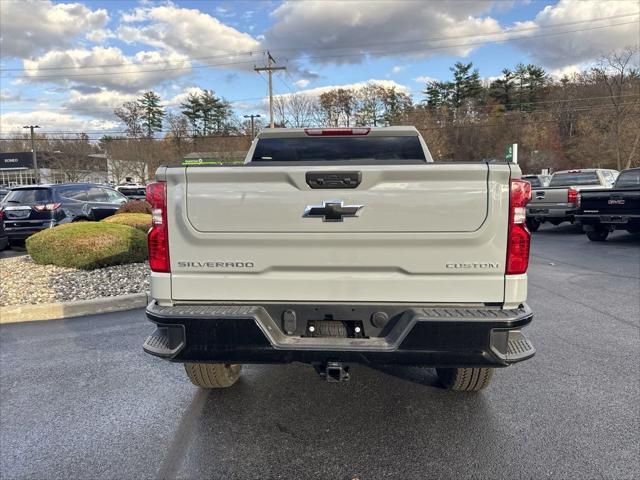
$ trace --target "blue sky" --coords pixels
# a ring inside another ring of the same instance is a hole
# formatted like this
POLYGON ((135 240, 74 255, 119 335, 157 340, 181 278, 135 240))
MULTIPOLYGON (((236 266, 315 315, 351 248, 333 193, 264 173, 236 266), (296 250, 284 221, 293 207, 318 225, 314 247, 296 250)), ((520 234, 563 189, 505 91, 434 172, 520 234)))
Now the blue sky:
POLYGON ((48 131, 101 131, 121 129, 112 113, 114 107, 146 90, 156 90, 172 109, 194 88, 208 88, 232 102, 238 113, 265 112, 266 80, 253 71, 253 66, 265 64, 264 51, 269 48, 280 65, 287 66, 287 73, 277 73, 274 87, 277 94, 301 92, 316 96, 322 87, 359 84, 373 80, 383 81, 411 94, 419 102, 426 79, 449 79, 449 67, 457 61, 473 62, 484 79, 498 76, 503 68, 531 62, 544 66, 554 77, 588 67, 604 53, 640 42, 639 23, 640 6, 636 0, 568 0, 546 1, 499 0, 432 2, 408 0, 326 1, 98 1, 58 2, 51 0, 3 0, 0 5, 2 37, 0 129, 4 134, 26 123, 39 123, 48 131))

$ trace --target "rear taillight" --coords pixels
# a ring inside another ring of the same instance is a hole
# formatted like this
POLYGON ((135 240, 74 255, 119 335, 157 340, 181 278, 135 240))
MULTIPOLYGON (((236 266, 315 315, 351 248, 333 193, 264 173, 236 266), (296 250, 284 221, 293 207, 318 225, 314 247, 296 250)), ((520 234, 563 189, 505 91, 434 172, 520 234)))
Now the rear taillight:
POLYGON ((4 215, 4 211, 1 207, 0 209, 0 222, 3 219, 4 215))
POLYGON ((574 205, 578 203, 578 192, 575 188, 571 187, 569 187, 567 191, 567 203, 571 204, 575 204, 574 205))
POLYGON ((529 259, 530 241, 530 233, 526 227, 526 204, 531 200, 531 186, 529 182, 521 180, 512 180, 510 187, 509 221, 506 266, 505 273, 508 275, 523 274, 527 271, 529 259))
POLYGON ((361 128, 305 128, 304 130, 306 135, 313 136, 342 136, 363 135, 367 135, 371 129, 367 127, 361 128))
POLYGON ((152 211, 152 226, 148 233, 149 264, 152 271, 168 273, 170 269, 167 220, 166 203, 166 182, 155 182, 146 186, 146 200, 151 205, 152 211))
POLYGON ((59 203, 46 203, 48 204, 43 204, 33 205, 33 209, 39 212, 48 211, 53 211, 59 208, 61 204, 59 203))

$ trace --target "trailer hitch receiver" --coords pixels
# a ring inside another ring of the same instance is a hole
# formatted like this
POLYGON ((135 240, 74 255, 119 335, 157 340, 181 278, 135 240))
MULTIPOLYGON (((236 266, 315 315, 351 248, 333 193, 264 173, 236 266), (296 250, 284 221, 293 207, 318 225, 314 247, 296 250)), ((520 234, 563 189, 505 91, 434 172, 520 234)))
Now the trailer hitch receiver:
POLYGON ((320 376, 320 377, 328 382, 338 382, 345 381, 349 380, 349 367, 344 365, 340 362, 331 362, 331 361, 324 364, 313 364, 316 371, 320 376))

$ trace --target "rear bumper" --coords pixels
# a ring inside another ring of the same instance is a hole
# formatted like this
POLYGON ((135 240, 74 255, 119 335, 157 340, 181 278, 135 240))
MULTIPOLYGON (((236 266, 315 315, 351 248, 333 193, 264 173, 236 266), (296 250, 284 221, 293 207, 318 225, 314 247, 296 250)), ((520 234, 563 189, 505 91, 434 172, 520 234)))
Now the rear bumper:
POLYGON ((19 222, 7 221, 5 223, 5 233, 10 240, 23 240, 34 234, 46 229, 52 228, 59 223, 54 220, 50 221, 44 222, 39 222, 35 225, 30 225, 25 222, 20 222, 20 226, 9 226, 19 222))
MULTIPOLYGON (((465 367, 478 366, 503 367, 532 357, 536 351, 520 330, 532 320, 533 313, 526 304, 516 309, 506 310, 490 307, 443 306, 394 306, 385 325, 378 329, 367 317, 359 324, 365 337, 329 336, 320 337, 309 334, 309 324, 313 322, 315 308, 309 305, 265 306, 239 305, 186 305, 163 307, 153 302, 147 307, 147 317, 156 324, 156 330, 145 342, 144 349, 147 353, 179 362, 258 363, 278 363, 299 362, 315 364, 336 361, 348 363, 401 364, 446 367, 465 367), (299 313, 293 324, 290 319, 273 315, 279 308, 299 313)), ((323 305, 319 309, 340 312, 341 305, 323 305)), ((380 311, 381 306, 359 306, 359 310, 380 311)))
POLYGON ((538 219, 572 219, 575 215, 577 211, 575 208, 543 206, 532 205, 526 207, 526 213, 527 217, 532 217, 538 219))

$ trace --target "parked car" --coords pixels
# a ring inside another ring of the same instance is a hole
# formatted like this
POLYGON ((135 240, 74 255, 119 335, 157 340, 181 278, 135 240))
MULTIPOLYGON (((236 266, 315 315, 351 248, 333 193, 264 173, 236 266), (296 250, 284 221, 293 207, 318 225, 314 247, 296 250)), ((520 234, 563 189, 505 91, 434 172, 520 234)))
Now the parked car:
POLYGON ((37 185, 18 187, 13 188, 3 201, 2 208, 4 220, 5 231, 9 238, 9 243, 16 243, 41 230, 66 223, 78 221, 95 221, 100 220, 115 213, 120 206, 127 201, 127 197, 113 189, 89 183, 71 183, 51 185, 37 185))
POLYGON ((414 127, 264 129, 253 143, 243 166, 161 166, 146 192, 154 213, 149 238, 152 300, 146 313, 157 329, 143 344, 147 353, 185 364, 186 374, 195 385, 205 388, 229 387, 237 381, 242 363, 308 362, 328 382, 348 379, 348 362, 434 366, 443 386, 456 391, 475 391, 487 386, 496 367, 505 367, 532 357, 536 350, 521 330, 534 316, 525 302, 530 235, 525 226, 525 205, 531 194, 530 183, 520 180, 519 166, 507 163, 434 163, 422 137, 414 127))
POLYGON ((567 221, 574 223, 577 207, 578 193, 583 190, 611 188, 616 180, 618 174, 617 170, 603 169, 578 169, 574 170, 557 171, 553 174, 547 187, 533 189, 531 202, 526 206, 527 225, 530 231, 536 231, 541 224, 548 221, 555 226, 567 221))
POLYGON ((128 184, 124 185, 119 185, 115 187, 116 190, 124 195, 128 198, 134 200, 145 200, 146 196, 146 187, 143 185, 135 185, 128 184))
POLYGON ((548 186, 550 181, 551 175, 541 174, 535 175, 524 175, 520 178, 527 181, 531 184, 532 188, 543 188, 548 186))
POLYGON ((604 241, 610 232, 617 229, 624 229, 631 233, 640 233, 640 168, 633 168, 622 171, 618 177, 612 189, 585 191, 580 193, 579 198, 580 209, 576 215, 576 220, 580 222, 588 238, 593 241, 604 241))

